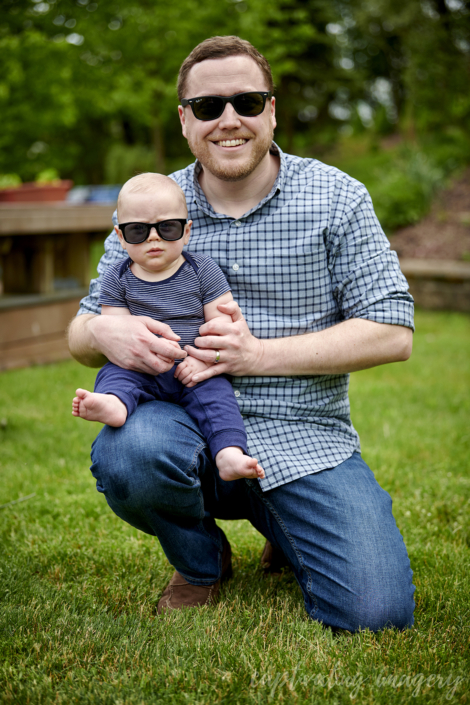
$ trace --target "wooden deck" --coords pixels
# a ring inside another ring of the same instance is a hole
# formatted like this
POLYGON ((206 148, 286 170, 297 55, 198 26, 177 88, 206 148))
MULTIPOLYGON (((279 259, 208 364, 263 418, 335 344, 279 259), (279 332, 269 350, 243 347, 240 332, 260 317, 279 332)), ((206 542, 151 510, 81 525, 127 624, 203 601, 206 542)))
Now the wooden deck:
POLYGON ((93 204, 76 205, 59 202, 51 204, 0 204, 0 262, 1 266, 0 289, 0 370, 60 360, 70 357, 65 339, 66 326, 76 313, 81 298, 87 293, 90 276, 89 256, 91 243, 94 238, 101 238, 111 231, 114 206, 93 204))

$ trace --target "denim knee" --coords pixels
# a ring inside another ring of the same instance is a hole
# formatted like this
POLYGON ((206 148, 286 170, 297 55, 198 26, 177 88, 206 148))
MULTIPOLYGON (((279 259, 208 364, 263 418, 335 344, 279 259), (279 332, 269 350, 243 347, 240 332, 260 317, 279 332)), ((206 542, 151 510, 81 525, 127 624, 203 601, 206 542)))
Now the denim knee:
POLYGON ((201 512, 201 500, 199 494, 201 465, 206 463, 205 442, 196 426, 183 409, 173 404, 156 401, 142 404, 121 428, 105 426, 93 443, 91 471, 96 480, 97 490, 104 493, 110 504, 133 511, 150 507, 154 510, 187 516, 199 516, 201 512))
POLYGON ((387 584, 380 584, 376 574, 373 580, 366 580, 373 584, 373 588, 363 590, 343 596, 341 610, 344 621, 343 627, 353 632, 364 629, 368 629, 375 632, 385 628, 395 628, 401 630, 411 627, 414 622, 413 614, 415 605, 413 595, 415 589, 412 583, 412 571, 408 564, 403 571, 387 584))
POLYGON ((391 498, 378 484, 372 472, 357 453, 335 468, 307 476, 265 493, 255 492, 260 501, 257 510, 259 527, 282 550, 290 562, 303 593, 306 610, 310 617, 326 625, 351 631, 368 628, 374 632, 390 625, 400 629, 413 625, 414 593, 410 563, 403 540, 393 517, 391 498))

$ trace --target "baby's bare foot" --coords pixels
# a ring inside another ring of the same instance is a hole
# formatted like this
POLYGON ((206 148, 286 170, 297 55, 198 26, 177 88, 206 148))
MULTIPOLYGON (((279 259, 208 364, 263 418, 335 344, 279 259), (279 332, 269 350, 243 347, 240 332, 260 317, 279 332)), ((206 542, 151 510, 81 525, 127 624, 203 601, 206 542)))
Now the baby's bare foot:
POLYGON ((118 427, 123 426, 127 418, 127 408, 119 398, 111 394, 92 393, 83 389, 76 389, 77 396, 73 399, 72 406, 72 415, 92 421, 97 421, 113 427, 118 427))
POLYGON ((238 447, 227 447, 218 452, 215 459, 221 480, 230 481, 243 478, 259 478, 261 479, 265 477, 264 471, 255 459, 243 454, 243 451, 238 447))

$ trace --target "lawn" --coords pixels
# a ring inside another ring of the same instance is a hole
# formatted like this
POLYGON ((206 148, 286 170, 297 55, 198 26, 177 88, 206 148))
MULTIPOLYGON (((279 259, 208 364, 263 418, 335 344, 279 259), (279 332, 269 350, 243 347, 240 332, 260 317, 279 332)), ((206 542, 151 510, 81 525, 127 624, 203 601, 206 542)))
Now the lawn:
POLYGON ((109 510, 88 469, 90 444, 100 426, 71 417, 70 406, 76 386, 92 386, 95 373, 72 362, 3 373, 0 377, 0 593, 0 703, 210 704, 215 703, 464 703, 469 701, 470 607, 470 524, 468 518, 470 495, 470 319, 460 314, 418 312, 413 357, 407 362, 353 374, 351 381, 352 416, 362 440, 364 457, 394 500, 394 513, 409 550, 416 587, 415 627, 409 631, 334 635, 304 616, 300 591, 289 571, 279 578, 263 576, 258 562, 264 539, 246 522, 220 522, 234 548, 234 578, 223 586, 221 602, 215 607, 156 617, 155 605, 172 572, 156 540, 124 524, 109 510))

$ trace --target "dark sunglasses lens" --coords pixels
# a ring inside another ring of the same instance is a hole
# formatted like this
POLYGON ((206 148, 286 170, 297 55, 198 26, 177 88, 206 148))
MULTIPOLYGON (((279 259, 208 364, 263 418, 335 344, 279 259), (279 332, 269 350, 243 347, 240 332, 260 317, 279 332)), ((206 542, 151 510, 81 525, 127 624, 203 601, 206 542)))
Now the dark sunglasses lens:
POLYGON ((260 93, 244 93, 234 98, 234 106, 236 111, 241 115, 246 117, 259 115, 263 111, 265 103, 265 99, 260 93))
POLYGON ((216 119, 221 113, 223 105, 223 101, 218 97, 203 97, 198 101, 192 102, 193 112, 197 119, 204 120, 209 120, 216 119))
POLYGON ((167 241, 175 241, 181 238, 183 234, 183 224, 176 220, 167 220, 159 223, 158 231, 161 238, 167 241))
POLYGON ((138 244, 144 242, 147 238, 149 233, 148 226, 142 223, 131 223, 126 225, 123 232, 124 238, 128 243, 133 244, 138 244))

